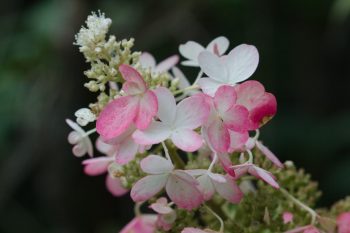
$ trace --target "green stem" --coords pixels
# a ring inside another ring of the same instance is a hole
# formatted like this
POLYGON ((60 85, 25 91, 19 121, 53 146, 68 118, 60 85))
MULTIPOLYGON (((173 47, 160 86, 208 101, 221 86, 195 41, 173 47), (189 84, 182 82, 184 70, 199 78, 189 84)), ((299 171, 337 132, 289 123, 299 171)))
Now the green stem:
POLYGON ((213 215, 217 218, 220 223, 220 228, 219 232, 222 233, 224 232, 224 223, 221 217, 208 206, 204 204, 204 205, 212 215, 213 215))
POLYGON ((168 150, 169 154, 169 155, 176 168, 180 169, 184 169, 185 167, 185 163, 182 159, 177 152, 177 150, 173 145, 169 145, 169 143, 166 143, 167 147, 168 145, 169 151, 168 150))

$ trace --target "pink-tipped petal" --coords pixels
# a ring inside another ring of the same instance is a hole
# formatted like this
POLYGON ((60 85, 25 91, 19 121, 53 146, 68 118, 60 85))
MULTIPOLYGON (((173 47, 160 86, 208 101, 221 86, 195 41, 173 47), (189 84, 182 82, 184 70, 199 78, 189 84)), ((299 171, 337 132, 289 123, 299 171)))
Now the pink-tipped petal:
POLYGON ((225 115, 227 111, 235 105, 237 96, 235 91, 233 87, 232 86, 224 85, 222 86, 220 86, 216 92, 214 98, 214 102, 213 100, 216 109, 221 115, 225 115))
POLYGON ((120 135, 127 130, 132 123, 137 114, 138 110, 138 100, 131 96, 123 96, 125 97, 120 97, 107 105, 100 114, 97 120, 96 125, 96 129, 98 133, 102 136, 104 140, 109 140, 114 138, 120 135))
POLYGON ((139 72, 134 68, 129 65, 123 64, 119 66, 119 70, 122 76, 127 82, 131 82, 137 84, 138 87, 140 91, 145 91, 147 87, 145 82, 143 78, 139 72))
POLYGON ((145 177, 142 178, 135 183, 131 190, 131 198, 136 202, 146 201, 155 195, 163 189, 167 182, 169 174, 161 174, 159 175, 149 175, 145 177))
POLYGON ((177 64, 179 60, 179 56, 178 55, 174 55, 167 58, 158 64, 155 69, 155 72, 162 73, 162 72, 166 72, 176 65, 177 64))
POLYGON ((208 139, 210 143, 210 144, 216 152, 221 153, 227 152, 229 148, 230 144, 230 136, 228 130, 224 124, 219 119, 217 120, 212 121, 207 130, 208 135, 208 139))
POLYGON ((154 91, 157 97, 158 101, 158 111, 157 115, 162 122, 171 125, 175 119, 176 113, 176 103, 175 99, 173 95, 168 88, 162 87, 160 87, 155 90, 154 91))
POLYGON ((132 136, 136 143, 140 144, 141 145, 149 145, 159 143, 165 140, 170 136, 171 132, 170 126, 165 124, 161 122, 152 122, 150 126, 145 131, 137 130, 134 132, 132 136))
POLYGON ((140 63, 143 68, 149 68, 154 69, 156 66, 156 61, 152 54, 151 54, 147 52, 142 52, 142 53, 139 60, 140 63))
POLYGON ((215 38, 214 40, 210 42, 206 49, 211 52, 219 56, 223 55, 227 50, 229 46, 229 41, 226 37, 222 36, 215 38))
POLYGON ((273 152, 272 152, 265 146, 260 142, 258 141, 256 141, 256 145, 259 150, 274 164, 278 167, 281 168, 285 167, 284 166, 280 161, 274 154, 273 152))
POLYGON ((107 173, 106 182, 106 187, 107 189, 112 195, 117 197, 122 196, 128 192, 129 190, 124 188, 119 178, 113 178, 108 174, 107 173))
POLYGON ((188 129, 179 129, 175 131, 171 134, 171 139, 176 146, 182 150, 188 152, 193 152, 197 150, 202 146, 203 142, 203 140, 201 136, 197 133, 192 130, 188 129))
POLYGON ((120 144, 119 145, 115 158, 115 160, 118 164, 123 165, 128 163, 134 159, 136 154, 137 154, 139 146, 135 143, 131 137, 130 137, 126 139, 120 144))
POLYGON ((146 173, 151 174, 157 174, 170 173, 174 168, 173 164, 168 160, 163 157, 156 155, 150 155, 145 158, 141 160, 140 165, 141 169, 146 173))
POLYGON ((197 83, 204 93, 210 96, 214 96, 217 91, 217 90, 220 86, 224 85, 224 83, 217 81, 211 78, 201 78, 197 83))
POLYGON ((121 230, 120 233, 154 233, 156 230, 157 215, 153 214, 146 214, 136 217, 121 230))
POLYGON ((231 153, 237 151, 241 151, 248 140, 249 139, 249 135, 248 131, 238 132, 230 130, 229 129, 230 139, 230 147, 229 152, 231 153))
POLYGON ((274 176, 269 172, 261 168, 254 166, 253 168, 255 172, 252 172, 254 176, 254 174, 259 177, 264 181, 273 187, 273 188, 278 189, 279 189, 279 185, 275 180, 274 176))
POLYGON ((134 122, 137 128, 141 130, 145 130, 150 124, 153 118, 157 114, 158 110, 158 101, 157 97, 154 93, 153 91, 147 90, 141 98, 139 104, 138 112, 135 118, 134 122))
POLYGON ((259 55, 257 50, 255 46, 243 44, 236 47, 228 54, 227 59, 227 63, 229 71, 229 80, 231 84, 234 84, 245 80, 249 78, 255 71, 258 65, 259 61, 259 55))
POLYGON ((243 196, 243 194, 239 187, 235 182, 231 176, 227 175, 224 177, 226 178, 226 182, 224 183, 218 182, 212 179, 215 189, 219 194, 221 196, 225 199, 232 203, 236 204, 239 203, 243 196))
POLYGON ((249 113, 247 109, 243 106, 239 105, 236 105, 232 107, 223 115, 221 115, 223 120, 226 127, 232 130, 240 132, 243 132, 247 130, 249 126, 249 113))
POLYGON ((99 158, 94 158, 85 160, 81 163, 85 166, 84 169, 85 174, 86 174, 90 176, 94 176, 101 175, 107 172, 108 166, 112 161, 113 163, 113 158, 111 157, 97 157, 99 158))
POLYGON ((183 208, 188 210, 192 210, 193 208, 197 208, 203 201, 203 197, 201 193, 193 182, 188 182, 188 179, 193 179, 195 183, 197 181, 189 175, 187 173, 183 172, 182 176, 180 177, 177 175, 171 174, 168 179, 168 181, 166 185, 166 191, 169 197, 178 207, 183 208), (188 176, 185 180, 184 177, 182 177, 186 175, 188 176))
POLYGON ((219 57, 212 53, 208 51, 204 51, 200 53, 198 57, 198 61, 199 65, 205 74, 206 74, 211 78, 217 81, 222 82, 227 82, 228 80, 228 73, 224 63, 219 57))
POLYGON ((223 153, 217 153, 218 158, 222 166, 226 173, 233 177, 237 176, 236 175, 234 169, 232 167, 232 163, 228 155, 229 154, 223 153))
POLYGON ((183 100, 177 105, 176 112, 176 118, 174 124, 176 128, 180 128, 193 129, 197 128, 203 124, 207 119, 209 115, 210 109, 210 107, 207 100, 207 96, 203 94, 197 94, 183 100))

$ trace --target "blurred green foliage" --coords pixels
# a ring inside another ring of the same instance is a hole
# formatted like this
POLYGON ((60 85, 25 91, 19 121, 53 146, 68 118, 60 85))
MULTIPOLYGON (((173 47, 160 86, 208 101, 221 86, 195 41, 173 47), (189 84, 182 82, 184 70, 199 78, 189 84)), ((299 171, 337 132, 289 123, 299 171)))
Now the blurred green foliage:
MULTIPOLYGON (((119 38, 135 37, 137 49, 151 51, 159 60, 178 51, 176 46, 189 40, 194 40, 204 44, 220 34, 230 38, 232 47, 241 43, 249 43, 258 46, 261 58, 259 67, 253 78, 265 84, 267 90, 275 94, 279 104, 279 113, 262 131, 262 137, 267 145, 283 160, 294 160, 297 165, 304 167, 320 182, 320 187, 324 192, 319 205, 328 205, 350 193, 349 177, 350 159, 350 78, 349 54, 350 50, 350 5, 348 0, 295 1, 255 0, 181 0, 177 1, 163 0, 101 0, 97 1, 69 0, 14 0, 1 2, 0 13, 0 188, 0 232, 8 233, 17 232, 115 232, 133 216, 128 196, 118 199, 111 197, 104 187, 104 177, 87 177, 83 175, 80 161, 72 156, 66 139, 69 129, 64 122, 64 118, 72 118, 75 110, 86 105, 94 98, 83 87, 83 72, 87 67, 82 56, 72 44, 74 37, 88 14, 99 9, 113 20, 111 31, 119 38)), ((189 77, 193 79, 196 70, 184 68, 189 77)))

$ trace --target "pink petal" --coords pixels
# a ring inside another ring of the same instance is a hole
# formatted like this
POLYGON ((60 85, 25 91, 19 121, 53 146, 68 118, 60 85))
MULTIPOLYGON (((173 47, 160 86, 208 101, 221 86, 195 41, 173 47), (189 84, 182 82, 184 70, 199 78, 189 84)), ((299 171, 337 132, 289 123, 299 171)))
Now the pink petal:
POLYGON ((161 62, 156 66, 155 71, 156 72, 160 73, 165 72, 172 68, 173 67, 177 64, 179 60, 179 56, 178 55, 174 55, 167 58, 161 62))
POLYGON ((136 143, 143 145, 147 145, 156 144, 161 142, 165 140, 170 136, 171 132, 169 125, 167 125, 161 122, 152 122, 149 127, 145 131, 137 130, 134 132, 132 136, 136 143))
POLYGON ((150 155, 145 158, 141 160, 140 165, 141 169, 146 173, 151 174, 157 174, 170 173, 174 168, 173 164, 168 160, 163 157, 156 155, 150 155))
POLYGON ((207 173, 211 180, 212 180, 219 183, 226 183, 226 179, 225 176, 217 173, 207 172, 207 173))
POLYGON ((175 128, 180 128, 195 129, 202 125, 207 119, 209 115, 210 109, 210 105, 206 102, 208 97, 202 94, 197 94, 183 100, 177 105, 176 112, 176 118, 174 124, 175 128))
POLYGON ((154 57, 150 53, 146 52, 142 52, 142 53, 139 60, 140 63, 143 68, 151 68, 151 69, 155 68, 156 64, 156 61, 154 57))
MULTIPOLYGON (((205 48, 199 44, 193 41, 189 41, 185 44, 181 44, 179 47, 179 51, 182 56, 194 62, 191 63, 186 65, 194 66, 198 66, 198 57, 199 53, 205 50, 205 48)), ((181 64, 185 65, 184 63, 181 64)))
POLYGON ((212 179, 215 189, 219 194, 221 196, 225 199, 232 203, 236 204, 239 203, 243 196, 243 194, 241 190, 240 190, 238 186, 233 179, 233 178, 228 175, 226 175, 225 178, 226 178, 226 182, 224 183, 218 182, 212 179))
POLYGON ((148 200, 162 190, 167 182, 169 174, 162 174, 160 175, 149 175, 145 177, 142 178, 135 183, 131 190, 131 198, 136 202, 140 202, 148 200))
POLYGON ((128 192, 130 190, 128 190, 123 187, 121 182, 119 178, 113 178, 108 174, 107 173, 106 181, 106 185, 107 189, 112 195, 117 197, 122 196, 128 192))
POLYGON ((337 219, 338 233, 350 233, 350 212, 345 212, 341 214, 337 217, 337 219))
POLYGON ((187 228, 183 229, 181 233, 209 233, 206 231, 204 231, 200 229, 196 228, 187 228))
POLYGON ((210 200, 214 194, 215 192, 215 191, 214 187, 210 178, 207 174, 205 174, 201 176, 197 178, 197 179, 199 183, 198 189, 200 190, 203 196, 204 200, 210 200))
POLYGON ((168 214, 172 212, 173 210, 170 206, 169 208, 166 198, 162 197, 163 198, 159 198, 156 202, 151 204, 150 207, 151 209, 160 214, 168 214))
POLYGON ((258 176, 256 177, 260 178, 273 187, 277 189, 279 189, 279 185, 278 184, 275 180, 272 174, 261 168, 254 166, 253 165, 253 169, 249 169, 249 172, 253 174, 251 175, 258 176))
POLYGON ((154 91, 157 97, 158 101, 158 111, 157 115, 162 122, 168 124, 172 124, 175 119, 176 113, 176 103, 175 99, 173 95, 168 88, 162 87, 160 87, 155 90, 154 91))
POLYGON ((250 118, 252 122, 253 126, 250 128, 255 129, 256 129, 267 123, 276 113, 277 111, 277 102, 275 96, 270 93, 265 93, 257 102, 255 108, 253 108, 250 112, 250 118))
POLYGON ((220 114, 225 115, 227 111, 235 105, 236 100, 237 96, 235 91, 233 87, 232 86, 224 85, 222 86, 220 86, 216 92, 214 98, 214 104, 216 109, 220 114))
POLYGON ((129 65, 123 64, 119 66, 119 70, 122 76, 127 82, 131 82, 137 84, 138 87, 140 91, 146 91, 147 86, 143 78, 139 72, 135 69, 129 65))
POLYGON ((248 140, 249 139, 249 135, 248 131, 238 132, 230 130, 229 129, 230 139, 230 147, 229 152, 231 153, 237 151, 241 151, 248 140))
POLYGON ((286 224, 292 222, 293 220, 294 215, 290 212, 284 212, 282 218, 283 216, 283 223, 286 224))
POLYGON ((217 120, 212 121, 207 130, 208 136, 209 141, 211 145, 216 152, 223 153, 228 151, 230 144, 230 136, 228 130, 224 124, 219 119, 217 120))
POLYGON ((203 93, 208 94, 210 96, 214 96, 217 90, 220 86, 224 85, 224 83, 217 81, 211 78, 202 78, 197 82, 200 88, 202 89, 203 93))
POLYGON ((84 170, 85 174, 92 176, 100 175, 106 173, 108 168, 108 166, 112 161, 113 163, 113 158, 109 157, 104 157, 104 156, 102 157, 95 158, 89 159, 87 159, 82 162, 83 165, 85 165, 84 170))
POLYGON ((217 153, 218 158, 222 166, 226 173, 227 172, 230 176, 235 177, 236 175, 234 169, 232 169, 232 163, 228 155, 229 154, 223 153, 217 153))
POLYGON ((182 150, 188 152, 193 152, 197 150, 202 146, 203 142, 203 140, 201 136, 197 133, 192 130, 188 129, 179 129, 175 131, 171 134, 171 139, 176 146, 182 150))
POLYGON ((259 55, 257 50, 255 46, 243 44, 236 47, 228 54, 227 58, 227 62, 229 70, 229 79, 231 84, 234 84, 245 80, 249 78, 255 71, 258 65, 259 61, 259 55))
POLYGON ((240 105, 236 105, 232 107, 223 115, 221 115, 223 120, 226 127, 232 130, 240 132, 243 132, 247 130, 249 126, 249 117, 248 119, 249 114, 248 110, 244 107, 240 105))
POLYGON ((210 42, 206 49, 211 52, 214 53, 219 56, 223 55, 227 50, 229 46, 229 41, 226 37, 222 36, 215 38, 214 40, 210 42))
POLYGON ((156 227, 157 215, 153 214, 146 214, 136 217, 121 230, 120 233, 153 233, 156 231, 156 227))
POLYGON ((123 165, 128 163, 134 159, 136 154, 137 154, 139 146, 135 143, 131 137, 130 137, 126 139, 121 143, 120 143, 116 154, 115 156, 115 160, 118 164, 123 165))
POLYGON ((284 233, 297 233, 301 232, 306 233, 319 233, 319 232, 316 228, 311 225, 306 225, 308 226, 298 227, 292 230, 287 231, 284 233))
POLYGON ((138 109, 138 99, 130 96, 123 96, 125 97, 120 97, 107 105, 100 114, 97 120, 96 125, 97 132, 102 136, 104 140, 109 140, 120 135, 127 130, 130 125, 131 125, 133 121, 136 116, 138 109))
POLYGON ((227 83, 228 79, 228 73, 226 68, 223 62, 219 57, 212 53, 207 51, 204 51, 199 54, 198 58, 198 62, 200 67, 203 71, 206 74, 211 78, 217 81, 227 83))
POLYGON ((276 156, 265 146, 260 142, 258 141, 256 141, 256 145, 259 150, 274 164, 278 167, 281 168, 285 167, 284 166, 276 156))
POLYGON ((192 185, 197 186, 199 184, 197 180, 188 173, 187 174, 186 170, 175 170, 173 171, 173 175, 174 175, 178 178, 183 180, 192 185))
POLYGON ((135 124, 138 129, 143 130, 147 128, 150 124, 153 118, 157 113, 158 109, 158 101, 157 97, 154 93, 153 91, 147 90, 140 99, 138 112, 137 114, 134 121, 135 124))
POLYGON ((169 197, 178 207, 183 208, 188 210, 192 210, 193 208, 197 208, 203 201, 203 197, 199 190, 197 189, 196 185, 193 184, 193 182, 188 182, 188 180, 192 178, 196 183, 196 180, 189 175, 184 172, 183 173, 181 178, 177 175, 170 175, 168 181, 166 185, 166 191, 169 197), (188 177, 184 180, 185 173, 188 177))

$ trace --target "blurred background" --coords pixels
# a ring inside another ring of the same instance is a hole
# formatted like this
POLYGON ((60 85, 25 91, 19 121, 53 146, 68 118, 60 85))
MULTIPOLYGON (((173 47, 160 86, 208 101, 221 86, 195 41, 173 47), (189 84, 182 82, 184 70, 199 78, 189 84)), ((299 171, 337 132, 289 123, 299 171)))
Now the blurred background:
MULTIPOLYGON (((90 12, 100 10, 113 20, 111 31, 119 39, 132 37, 136 38, 136 49, 150 51, 159 60, 178 52, 178 45, 189 40, 195 40, 205 45, 215 37, 221 35, 227 36, 231 42, 231 48, 241 43, 256 44, 260 54, 260 64, 253 78, 262 82, 268 90, 276 95, 279 106, 279 113, 262 131, 262 139, 283 160, 291 160, 311 173, 314 179, 318 180, 323 193, 319 206, 326 206, 350 193, 350 58, 350 0, 188 0, 171 1, 147 0, 98 0, 94 1, 72 0, 3 0, 0 4, 0 227, 0 233, 26 232, 41 233, 61 232, 70 233, 117 232, 133 215, 129 197, 114 198, 105 190, 104 177, 87 177, 82 172, 81 160, 74 157, 66 138, 71 129, 64 123, 64 118, 73 118, 74 111, 87 105, 96 98, 83 87, 84 79, 83 73, 88 67, 77 47, 72 45, 74 37, 90 12)), ((197 70, 184 68, 188 76, 193 79, 197 70)))

